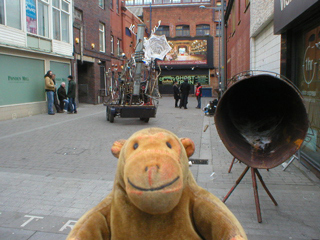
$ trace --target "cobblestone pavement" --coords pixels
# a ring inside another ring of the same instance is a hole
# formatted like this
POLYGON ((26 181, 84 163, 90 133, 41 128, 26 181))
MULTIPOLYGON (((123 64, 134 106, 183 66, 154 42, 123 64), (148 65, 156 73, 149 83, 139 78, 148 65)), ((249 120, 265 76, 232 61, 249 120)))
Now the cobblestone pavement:
MULTIPOLYGON (((106 122, 105 106, 80 104, 78 114, 58 114, 51 116, 44 114, 18 119, 0 122, 0 240, 7 240, 54 240, 65 239, 71 228, 79 217, 102 200, 112 189, 117 161, 112 155, 110 149, 115 140, 127 138, 136 131, 146 127, 160 127, 168 129, 181 137, 189 137, 195 142, 196 150, 193 159, 208 159, 209 165, 193 165, 191 169, 199 185, 211 192, 221 199, 226 195, 245 168, 245 164, 235 163, 230 174, 228 172, 232 157, 222 143, 217 133, 213 118, 204 116, 203 112, 196 108, 196 100, 190 96, 188 110, 174 108, 174 101, 172 97, 164 97, 160 100, 157 117, 146 123, 136 119, 115 118, 115 123, 106 122)), ((281 165, 269 171, 259 170, 264 180, 279 205, 274 205, 258 181, 259 196, 261 205, 262 223, 257 222, 256 211, 250 171, 244 178, 225 203, 239 220, 247 233, 249 240, 320 239, 320 182, 296 160, 284 172, 281 165)), ((203 106, 211 99, 203 98, 202 102, 203 106)))

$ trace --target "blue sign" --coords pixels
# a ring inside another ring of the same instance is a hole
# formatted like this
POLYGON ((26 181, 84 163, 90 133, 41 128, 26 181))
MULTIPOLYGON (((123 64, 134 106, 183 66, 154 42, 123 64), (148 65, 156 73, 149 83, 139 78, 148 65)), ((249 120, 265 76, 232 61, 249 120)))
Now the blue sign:
POLYGON ((26 0, 26 16, 32 18, 32 19, 36 19, 37 18, 36 15, 36 7, 35 0, 26 0))

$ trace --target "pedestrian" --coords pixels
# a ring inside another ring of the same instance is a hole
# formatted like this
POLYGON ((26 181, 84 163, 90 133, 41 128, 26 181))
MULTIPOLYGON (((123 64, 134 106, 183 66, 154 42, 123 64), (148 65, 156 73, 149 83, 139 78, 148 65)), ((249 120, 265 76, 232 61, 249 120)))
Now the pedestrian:
POLYGON ((202 87, 200 83, 198 81, 196 88, 195 94, 198 104, 196 108, 200 109, 201 107, 201 103, 202 91, 202 87))
POLYGON ((190 91, 190 83, 189 85, 188 80, 189 79, 185 78, 183 83, 181 84, 180 89, 181 94, 180 105, 180 110, 183 106, 185 110, 186 109, 187 109, 188 100, 188 96, 190 91))
POLYGON ((48 113, 49 115, 53 115, 55 114, 53 110, 54 98, 55 85, 52 79, 52 72, 53 71, 49 70, 44 77, 45 79, 45 90, 47 95, 48 107, 48 113))
POLYGON ((62 110, 63 108, 65 112, 66 111, 68 110, 69 101, 68 100, 66 91, 65 86, 65 82, 62 82, 59 88, 57 94, 58 92, 58 96, 60 104, 60 109, 62 110))
MULTIPOLYGON (((54 93, 54 105, 56 109, 57 113, 63 113, 63 111, 60 107, 59 102, 58 104, 57 92, 55 87, 54 93)), ((56 75, 54 74, 52 74, 52 80, 54 83, 54 85, 56 86, 56 83, 55 79, 56 75)))
POLYGON ((74 76, 70 75, 68 77, 69 84, 68 82, 68 91, 67 95, 69 99, 69 112, 67 112, 71 114, 74 113, 76 114, 77 112, 75 99, 76 91, 76 84, 73 79, 73 77, 74 76))
POLYGON ((175 107, 178 108, 178 104, 180 97, 180 93, 177 81, 174 81, 173 89, 175 102, 175 107))

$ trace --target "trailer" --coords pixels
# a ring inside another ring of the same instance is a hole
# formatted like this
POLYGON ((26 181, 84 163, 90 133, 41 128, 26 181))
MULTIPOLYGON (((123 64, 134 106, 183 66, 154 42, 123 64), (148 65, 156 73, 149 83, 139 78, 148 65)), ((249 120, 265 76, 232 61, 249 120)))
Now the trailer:
POLYGON ((107 82, 109 82, 107 99, 104 104, 106 107, 106 118, 110 123, 114 122, 115 117, 128 118, 138 118, 147 123, 150 118, 155 118, 156 116, 160 95, 158 88, 158 77, 161 73, 156 71, 156 64, 155 57, 149 58, 149 61, 146 61, 146 51, 153 52, 149 50, 154 46, 156 46, 158 52, 160 46, 162 57, 171 49, 164 36, 155 36, 156 41, 155 44, 148 42, 150 47, 144 49, 145 43, 144 34, 145 24, 138 24, 137 43, 135 54, 127 60, 118 79, 115 79, 113 75, 108 72, 107 75, 107 82))

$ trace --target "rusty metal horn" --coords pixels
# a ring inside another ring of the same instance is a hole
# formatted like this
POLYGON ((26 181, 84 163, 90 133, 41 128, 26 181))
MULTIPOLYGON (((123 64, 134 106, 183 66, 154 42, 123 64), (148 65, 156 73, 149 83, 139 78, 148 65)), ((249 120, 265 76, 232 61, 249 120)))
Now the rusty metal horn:
POLYGON ((229 152, 235 157, 252 168, 269 169, 277 166, 284 162, 298 150, 303 142, 308 130, 308 118, 301 94, 297 88, 287 79, 277 74, 272 75, 271 73, 256 74, 250 71, 236 77, 237 81, 225 92, 219 101, 215 115, 215 123, 220 137, 229 152))

